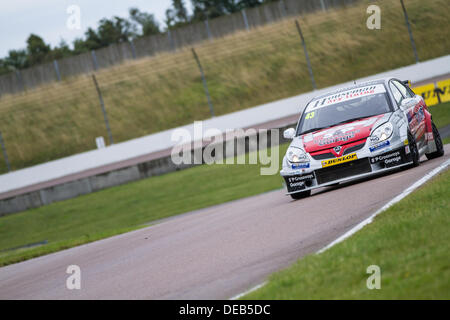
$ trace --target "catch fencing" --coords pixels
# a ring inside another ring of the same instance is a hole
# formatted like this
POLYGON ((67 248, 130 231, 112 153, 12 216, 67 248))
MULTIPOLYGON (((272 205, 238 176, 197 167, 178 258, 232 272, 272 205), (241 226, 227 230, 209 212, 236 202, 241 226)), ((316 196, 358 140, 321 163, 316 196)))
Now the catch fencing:
POLYGON ((17 93, 49 82, 60 81, 66 78, 80 74, 89 73, 116 65, 126 61, 155 55, 159 53, 175 51, 187 46, 191 46, 200 42, 220 38, 235 32, 251 29, 281 20, 287 17, 354 4, 361 0, 282 0, 228 15, 174 29, 161 34, 139 38, 133 41, 114 44, 101 49, 58 60, 26 69, 16 71, 0 76, 0 95, 17 93))

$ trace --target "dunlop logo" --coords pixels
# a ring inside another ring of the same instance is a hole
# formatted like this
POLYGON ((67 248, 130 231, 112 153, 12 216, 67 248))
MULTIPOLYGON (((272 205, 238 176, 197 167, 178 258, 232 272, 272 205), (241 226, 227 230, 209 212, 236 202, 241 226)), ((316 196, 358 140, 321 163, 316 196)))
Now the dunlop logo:
POLYGON ((345 156, 333 159, 322 161, 322 167, 327 167, 336 165, 347 162, 355 160, 357 160, 357 156, 356 153, 354 153, 345 156))

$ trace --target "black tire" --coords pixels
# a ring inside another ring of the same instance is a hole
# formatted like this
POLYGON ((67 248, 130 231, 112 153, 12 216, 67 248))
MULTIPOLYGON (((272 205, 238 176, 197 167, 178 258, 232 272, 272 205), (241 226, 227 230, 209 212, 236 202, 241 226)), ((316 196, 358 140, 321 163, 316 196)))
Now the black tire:
POLYGON ((419 151, 414 137, 409 131, 408 133, 408 137, 409 147, 413 163, 411 166, 412 167, 416 167, 420 164, 420 160, 419 151))
POLYGON ((433 135, 436 145, 437 150, 434 152, 427 154, 425 154, 428 160, 434 159, 438 157, 440 157, 444 155, 444 148, 441 137, 438 130, 433 122, 432 123, 432 129, 433 135))
POLYGON ((309 191, 297 192, 299 193, 290 194, 291 198, 295 200, 297 200, 305 198, 310 196, 311 194, 311 190, 307 190, 309 191))

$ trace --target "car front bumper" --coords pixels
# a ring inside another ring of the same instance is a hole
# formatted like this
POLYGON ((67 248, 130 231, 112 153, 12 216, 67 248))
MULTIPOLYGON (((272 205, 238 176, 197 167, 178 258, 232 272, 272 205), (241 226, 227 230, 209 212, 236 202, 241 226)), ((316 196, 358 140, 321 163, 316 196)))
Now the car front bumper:
MULTIPOLYGON (((412 163, 411 154, 405 140, 382 150, 369 151, 369 148, 353 154, 356 159, 341 163, 324 166, 324 161, 318 161, 310 164, 310 168, 297 170, 289 168, 284 168, 280 173, 285 181, 287 189, 287 194, 293 194, 352 180, 355 180, 389 171, 412 163)), ((333 162, 333 159, 328 160, 333 162)))

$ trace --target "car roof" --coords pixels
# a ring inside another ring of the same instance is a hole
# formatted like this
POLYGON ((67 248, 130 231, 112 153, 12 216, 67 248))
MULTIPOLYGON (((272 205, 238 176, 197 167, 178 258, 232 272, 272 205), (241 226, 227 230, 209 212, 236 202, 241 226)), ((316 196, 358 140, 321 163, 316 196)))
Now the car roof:
POLYGON ((337 94, 343 92, 367 86, 379 84, 384 84, 388 82, 390 80, 395 78, 392 77, 389 77, 385 78, 377 79, 373 80, 359 83, 357 83, 351 86, 345 87, 340 88, 333 91, 330 91, 324 94, 317 96, 312 99, 312 101, 315 100, 327 97, 331 95, 337 94))

